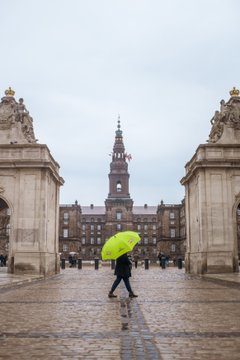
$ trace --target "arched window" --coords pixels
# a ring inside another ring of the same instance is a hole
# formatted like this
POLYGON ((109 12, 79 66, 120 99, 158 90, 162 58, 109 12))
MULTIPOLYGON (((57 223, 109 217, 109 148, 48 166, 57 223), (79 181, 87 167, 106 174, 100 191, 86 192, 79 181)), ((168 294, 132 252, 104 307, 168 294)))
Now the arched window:
POLYGON ((118 221, 122 220, 122 212, 120 211, 116 211, 116 220, 120 220, 118 221))
POLYGON ((120 181, 118 181, 116 186, 117 192, 121 192, 122 190, 122 185, 120 181))

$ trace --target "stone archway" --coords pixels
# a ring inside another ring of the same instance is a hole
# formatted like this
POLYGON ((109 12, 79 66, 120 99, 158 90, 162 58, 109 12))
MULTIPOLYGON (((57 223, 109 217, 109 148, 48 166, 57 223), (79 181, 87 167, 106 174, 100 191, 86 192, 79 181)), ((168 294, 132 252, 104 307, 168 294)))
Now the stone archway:
POLYGON ((7 203, 4 199, 0 197, 0 255, 3 255, 5 259, 4 264, 5 267, 6 265, 6 261, 9 257, 9 247, 10 227, 10 209, 7 203))
POLYGON ((237 232, 237 246, 238 258, 238 262, 240 266, 240 201, 237 207, 236 216, 237 232))

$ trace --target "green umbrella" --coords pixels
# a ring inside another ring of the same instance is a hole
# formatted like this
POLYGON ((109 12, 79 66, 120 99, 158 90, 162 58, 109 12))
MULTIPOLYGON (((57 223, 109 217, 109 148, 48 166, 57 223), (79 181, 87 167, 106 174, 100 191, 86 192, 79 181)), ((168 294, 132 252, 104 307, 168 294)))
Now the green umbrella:
POLYGON ((135 232, 131 231, 127 231, 123 232, 120 232, 108 239, 104 245, 101 252, 102 258, 102 260, 105 260, 116 259, 122 255, 132 250, 137 243, 141 240, 139 235, 135 232))

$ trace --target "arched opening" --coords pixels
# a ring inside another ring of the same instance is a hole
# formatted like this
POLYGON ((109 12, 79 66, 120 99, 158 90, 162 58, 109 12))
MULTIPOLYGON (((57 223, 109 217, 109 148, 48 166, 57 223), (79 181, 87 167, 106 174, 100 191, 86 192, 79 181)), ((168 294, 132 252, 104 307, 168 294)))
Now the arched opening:
POLYGON ((1 197, 0 199, 0 264, 1 268, 7 266, 9 251, 9 243, 10 223, 10 210, 7 203, 1 197))
POLYGON ((240 202, 237 208, 237 242, 238 250, 237 248, 238 254, 238 261, 240 266, 240 202))
POLYGON ((122 190, 122 186, 121 181, 118 181, 116 186, 117 192, 121 192, 122 190))

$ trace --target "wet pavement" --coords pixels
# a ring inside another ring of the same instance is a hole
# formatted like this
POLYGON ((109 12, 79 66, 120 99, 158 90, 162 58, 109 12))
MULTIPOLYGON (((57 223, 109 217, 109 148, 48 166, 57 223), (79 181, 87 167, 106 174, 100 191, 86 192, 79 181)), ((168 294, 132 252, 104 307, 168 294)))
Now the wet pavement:
POLYGON ((198 277, 187 275, 184 270, 171 267, 165 269, 155 266, 146 270, 142 267, 133 270, 131 281, 132 287, 139 297, 131 300, 122 283, 116 290, 117 298, 109 299, 107 295, 115 277, 110 267, 104 266, 96 270, 90 265, 81 269, 69 268, 62 270, 60 274, 45 280, 34 277, 20 277, 17 282, 16 276, 0 272, 0 359, 127 359, 201 359, 205 360, 240 359, 240 274, 221 274, 198 277))

